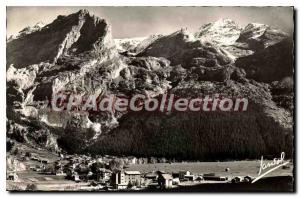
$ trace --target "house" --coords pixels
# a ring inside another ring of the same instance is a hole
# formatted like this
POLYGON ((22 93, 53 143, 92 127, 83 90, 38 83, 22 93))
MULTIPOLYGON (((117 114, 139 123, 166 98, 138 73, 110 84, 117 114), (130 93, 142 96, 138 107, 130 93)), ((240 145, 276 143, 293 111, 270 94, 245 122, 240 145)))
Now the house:
POLYGON ((144 175, 143 184, 143 185, 147 185, 146 186, 154 188, 154 185, 156 185, 158 186, 157 180, 158 178, 158 173, 153 171, 154 172, 150 172, 144 175), (150 186, 151 185, 153 186, 150 186))
POLYGON ((130 165, 137 164, 137 158, 135 157, 128 157, 128 164, 130 165))
POLYGON ((197 175, 196 181, 203 181, 204 180, 203 176, 199 175, 198 177, 197 175))
POLYGON ((157 182, 153 182, 153 183, 148 184, 148 188, 151 189, 158 189, 159 188, 159 184, 157 182))
POLYGON ((190 176, 192 173, 189 171, 179 171, 179 178, 180 180, 185 179, 185 176, 190 176))
POLYGON ((39 161, 39 159, 35 156, 31 156, 30 159, 34 161, 39 161))
POLYGON ((78 182, 76 183, 80 182, 80 179, 78 174, 74 174, 73 178, 75 182, 78 182))
POLYGON ((191 174, 190 175, 186 175, 185 174, 184 179, 190 181, 195 181, 196 180, 196 176, 195 176, 191 174))
POLYGON ((36 171, 36 167, 34 166, 30 166, 30 168, 29 169, 33 171, 36 171))
POLYGON ((173 179, 172 175, 168 174, 164 173, 166 174, 159 174, 158 181, 158 183, 160 187, 161 188, 167 189, 165 188, 170 188, 172 187, 172 183, 173 179))
POLYGON ((204 180, 217 181, 224 181, 228 180, 228 177, 218 176, 215 175, 215 173, 210 173, 208 174, 204 174, 203 177, 204 180))
POLYGON ((45 159, 40 159, 41 163, 46 164, 50 163, 49 162, 49 160, 45 159))
POLYGON ((136 185, 134 184, 140 185, 141 181, 141 173, 138 171, 126 171, 124 172, 125 174, 125 179, 127 183, 130 183, 136 185))
POLYGON ((104 183, 105 182, 109 181, 112 175, 112 171, 109 170, 105 168, 99 168, 99 169, 96 176, 96 180, 104 183))
POLYGON ((139 158, 138 160, 137 158, 136 164, 147 164, 148 162, 148 158, 139 158))
POLYGON ((127 188, 129 183, 136 186, 141 184, 141 173, 138 171, 126 171, 120 170, 122 171, 119 171, 112 173, 111 178, 111 183, 114 188, 119 189, 125 189, 127 188))
POLYGON ((117 172, 113 172, 111 178, 111 186, 112 184, 113 188, 118 189, 126 189, 128 185, 127 181, 126 183, 125 175, 124 171, 115 171, 117 172))
POLYGON ((207 174, 203 174, 204 179, 205 177, 209 177, 216 176, 215 173, 205 173, 207 174))
POLYGON ((243 178, 242 180, 242 177, 238 176, 236 177, 235 177, 230 181, 233 183, 237 183, 242 182, 243 178))
POLYGON ((42 168, 38 167, 38 169, 37 167, 35 171, 38 172, 42 172, 43 171, 42 168))
POLYGON ((228 177, 220 176, 219 179, 221 181, 227 181, 228 179, 228 177))
POLYGON ((98 157, 96 160, 96 162, 100 163, 104 162, 103 161, 102 157, 98 157))
POLYGON ((173 177, 172 184, 175 185, 179 185, 180 183, 180 181, 178 177, 176 178, 173 177))
MULTIPOLYGON (((254 178, 248 175, 246 176, 245 176, 243 181, 246 182, 252 182, 252 181, 254 178)), ((227 177, 227 179, 228 179, 228 178, 227 177)))
POLYGON ((145 174, 145 179, 148 179, 153 181, 157 180, 158 176, 158 173, 153 171, 154 172, 152 172, 145 174))
POLYGON ((87 179, 90 180, 92 180, 94 176, 94 173, 91 171, 89 171, 87 175, 87 179))

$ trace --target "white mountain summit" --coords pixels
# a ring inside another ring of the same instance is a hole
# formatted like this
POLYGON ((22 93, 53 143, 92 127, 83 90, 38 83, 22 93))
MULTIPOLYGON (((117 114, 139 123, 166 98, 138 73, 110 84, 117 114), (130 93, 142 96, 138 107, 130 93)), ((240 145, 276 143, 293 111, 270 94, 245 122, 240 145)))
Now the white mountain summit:
POLYGON ((239 37, 242 29, 232 20, 230 19, 221 19, 215 22, 209 23, 202 25, 199 29, 195 34, 195 37, 202 40, 206 41, 207 40, 219 45, 229 45, 234 43, 239 37))

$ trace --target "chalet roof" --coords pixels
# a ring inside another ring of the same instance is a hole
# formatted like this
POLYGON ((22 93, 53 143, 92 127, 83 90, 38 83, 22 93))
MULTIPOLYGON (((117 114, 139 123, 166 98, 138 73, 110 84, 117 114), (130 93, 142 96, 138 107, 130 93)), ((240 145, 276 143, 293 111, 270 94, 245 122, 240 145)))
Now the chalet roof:
POLYGON ((168 180, 173 179, 172 175, 168 174, 161 174, 161 177, 166 180, 168 180))
POLYGON ((191 172, 189 170, 180 170, 179 173, 184 173, 191 172))
POLYGON ((138 171, 125 171, 125 174, 130 175, 139 175, 142 174, 138 171))
POLYGON ((148 173, 144 176, 147 177, 157 177, 158 175, 158 174, 154 172, 149 172, 151 173, 148 173))
POLYGON ((167 172, 160 170, 156 171, 157 174, 167 174, 167 172))

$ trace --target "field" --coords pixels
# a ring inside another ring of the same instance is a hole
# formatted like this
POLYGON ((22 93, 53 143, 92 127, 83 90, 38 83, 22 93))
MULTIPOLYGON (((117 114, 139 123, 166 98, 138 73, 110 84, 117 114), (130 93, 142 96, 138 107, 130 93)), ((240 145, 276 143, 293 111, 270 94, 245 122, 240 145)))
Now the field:
MULTIPOLYGON (((257 177, 259 172, 260 164, 260 160, 252 160, 250 161, 241 161, 219 162, 197 162, 175 163, 170 163, 172 164, 167 163, 147 164, 141 164, 131 165, 125 170, 137 170, 143 172, 147 172, 161 170, 169 173, 176 172, 183 170, 188 170, 195 174, 214 173, 218 176, 226 176, 230 177, 235 176, 245 176, 249 175, 253 177, 257 177), (228 172, 225 171, 226 168, 230 168, 228 172)), ((273 176, 292 176, 293 172, 293 168, 292 163, 287 165, 290 167, 287 169, 280 168, 274 171, 267 175, 268 177, 273 176)))
MULTIPOLYGON (((125 166, 125 170, 130 170, 139 171, 143 174, 154 171, 164 171, 168 173, 178 172, 182 170, 186 171, 188 170, 196 175, 200 175, 208 173, 215 173, 216 176, 225 176, 229 178, 229 180, 234 177, 239 176, 243 177, 248 175, 255 178, 258 174, 260 167, 260 160, 246 160, 242 161, 214 162, 193 162, 171 163, 141 164, 137 164, 125 166)), ((30 159, 22 162, 27 168, 26 170, 18 171, 18 181, 15 182, 7 180, 7 190, 23 190, 28 189, 28 186, 34 184, 37 190, 47 191, 70 190, 68 191, 84 190, 88 190, 92 189, 87 182, 76 183, 73 181, 67 180, 62 176, 41 174, 41 173, 29 169, 30 166, 38 165, 41 163, 30 159)), ((292 161, 290 161, 286 168, 279 168, 264 177, 267 178, 272 178, 271 181, 273 185, 281 182, 285 183, 287 179, 285 177, 293 177, 293 168, 292 161)), ((58 155, 54 154, 42 149, 35 148, 20 144, 18 144, 19 149, 22 154, 26 152, 34 153, 41 158, 46 158, 51 166, 55 161, 60 159, 58 155)), ((193 190, 200 191, 214 190, 213 188, 221 186, 226 190, 232 188, 228 185, 203 184, 199 184, 188 188, 176 188, 183 191, 193 190)), ((262 180, 257 182, 263 189, 269 186, 270 181, 264 182, 262 180)), ((286 187, 290 189, 292 181, 290 181, 286 187)), ((244 185, 240 185, 236 189, 242 189, 244 185)), ((245 185, 246 189, 250 190, 249 185, 245 185)), ((263 162, 270 162, 269 159, 263 162)))
POLYGON ((86 186, 90 183, 83 183, 85 182, 80 183, 76 183, 73 181, 67 180, 62 177, 63 176, 49 175, 39 174, 35 172, 25 172, 21 173, 18 173, 19 177, 20 178, 18 182, 7 181, 7 189, 15 187, 16 188, 20 188, 15 190, 24 189, 26 189, 28 185, 33 184, 36 186, 36 190, 48 191, 69 190, 79 190, 82 186, 86 186))

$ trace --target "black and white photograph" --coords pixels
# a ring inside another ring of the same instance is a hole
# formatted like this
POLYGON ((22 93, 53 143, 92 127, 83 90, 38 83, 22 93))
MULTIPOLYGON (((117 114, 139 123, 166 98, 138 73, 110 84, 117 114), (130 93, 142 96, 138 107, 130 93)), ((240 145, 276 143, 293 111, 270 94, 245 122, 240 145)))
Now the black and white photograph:
POLYGON ((7 116, 3 122, 6 126, 6 190, 10 192, 79 192, 188 193, 203 192, 207 193, 224 192, 295 192, 296 150, 295 102, 296 92, 295 21, 296 9, 292 6, 60 6, 6 6, 6 105, 1 112, 7 116))

